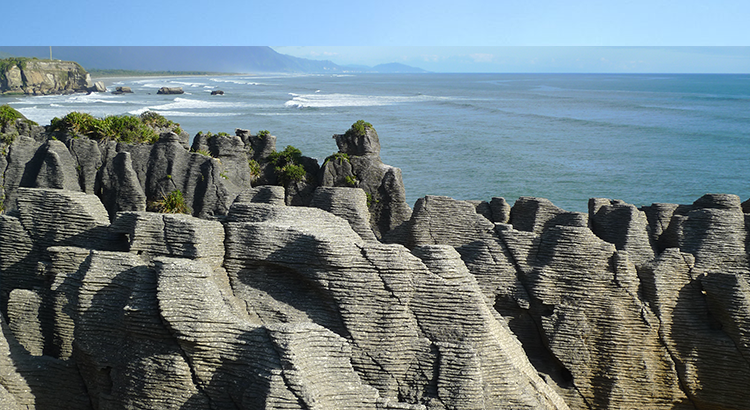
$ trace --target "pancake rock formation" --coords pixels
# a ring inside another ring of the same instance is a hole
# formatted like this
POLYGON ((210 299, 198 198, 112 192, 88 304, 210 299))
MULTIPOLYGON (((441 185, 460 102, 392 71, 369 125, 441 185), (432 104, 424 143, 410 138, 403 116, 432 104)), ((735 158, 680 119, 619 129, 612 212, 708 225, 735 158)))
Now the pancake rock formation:
POLYGON ((128 144, 61 136, 55 141, 43 127, 17 124, 18 137, 10 144, 0 143, 4 212, 0 214, 0 408, 6 409, 371 409, 394 410, 500 409, 750 409, 750 338, 750 276, 747 229, 750 207, 735 195, 708 194, 689 205, 657 204, 640 208, 615 199, 590 199, 588 214, 568 212, 541 198, 521 197, 512 206, 502 197, 470 202, 431 195, 418 200, 413 211, 404 203, 400 171, 380 162, 378 136, 368 123, 335 137, 339 150, 321 166, 289 149, 276 153, 274 136, 237 129, 236 135, 197 135, 190 152, 183 137, 166 131, 156 144, 128 144), (150 200, 180 189, 193 214, 147 212, 150 200))

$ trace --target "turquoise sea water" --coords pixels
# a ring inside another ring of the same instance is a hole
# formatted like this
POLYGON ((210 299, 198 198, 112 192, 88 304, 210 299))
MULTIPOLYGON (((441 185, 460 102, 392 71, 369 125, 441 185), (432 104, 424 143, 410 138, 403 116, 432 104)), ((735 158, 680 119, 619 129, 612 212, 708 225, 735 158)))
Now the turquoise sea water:
POLYGON ((118 95, 107 94, 31 97, 0 97, 0 103, 9 103, 34 121, 44 124, 71 111, 83 111, 98 116, 156 111, 179 123, 192 135, 200 131, 233 133, 234 129, 268 130, 276 136, 279 150, 290 144, 321 160, 338 150, 331 134, 345 132, 354 121, 363 119, 373 124, 381 138, 383 162, 402 169, 409 203, 427 194, 450 196, 459 199, 484 199, 502 195, 511 203, 520 196, 541 196, 570 211, 586 211, 589 197, 621 199, 640 206, 658 202, 691 203, 705 193, 735 193, 745 200, 750 196, 750 75, 468 74, 355 74, 351 75, 262 75, 103 79, 108 88, 130 86, 135 94, 118 95), (155 94, 161 86, 182 86, 187 94, 167 96, 155 94), (210 96, 213 89, 225 90, 225 96, 210 96))

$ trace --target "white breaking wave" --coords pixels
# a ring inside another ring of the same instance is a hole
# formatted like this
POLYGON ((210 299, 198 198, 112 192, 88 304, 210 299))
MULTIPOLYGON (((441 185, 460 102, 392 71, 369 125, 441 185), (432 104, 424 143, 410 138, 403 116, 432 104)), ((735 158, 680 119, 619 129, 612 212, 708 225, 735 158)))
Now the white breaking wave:
POLYGON ((404 103, 416 103, 429 101, 446 100, 449 98, 443 97, 436 97, 424 95, 408 96, 373 96, 349 94, 321 94, 316 92, 315 94, 298 95, 289 93, 293 98, 285 103, 285 106, 296 108, 319 108, 342 107, 371 106, 382 106, 399 104, 404 103))
POLYGON ((173 117, 223 117, 240 116, 245 115, 244 113, 232 112, 201 112, 179 111, 174 111, 172 110, 166 111, 151 109, 141 109, 129 112, 128 114, 139 115, 146 111, 150 111, 155 112, 161 115, 173 117))
POLYGON ((256 105, 237 102, 209 101, 177 97, 170 103, 148 107, 153 111, 161 111, 184 110, 196 109, 227 108, 250 108, 258 106, 256 105))
POLYGON ((228 83, 242 85, 251 85, 255 86, 260 85, 265 85, 265 84, 252 81, 247 81, 239 79, 227 79, 211 78, 210 81, 221 83, 228 83))

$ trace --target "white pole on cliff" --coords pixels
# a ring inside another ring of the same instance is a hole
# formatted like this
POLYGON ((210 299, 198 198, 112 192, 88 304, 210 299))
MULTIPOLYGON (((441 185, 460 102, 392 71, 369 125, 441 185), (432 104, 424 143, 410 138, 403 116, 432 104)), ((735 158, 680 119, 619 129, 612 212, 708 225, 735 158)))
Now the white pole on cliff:
POLYGON ((53 47, 49 46, 50 56, 50 60, 52 60, 52 48, 53 47))

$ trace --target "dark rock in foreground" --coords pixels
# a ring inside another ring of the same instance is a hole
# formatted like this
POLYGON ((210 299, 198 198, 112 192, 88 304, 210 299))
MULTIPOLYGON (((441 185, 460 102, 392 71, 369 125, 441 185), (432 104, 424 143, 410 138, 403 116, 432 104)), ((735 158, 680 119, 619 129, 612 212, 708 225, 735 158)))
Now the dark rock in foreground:
POLYGON ((510 204, 500 196, 486 202, 427 196, 418 201, 412 213, 401 200, 400 173, 380 161, 377 134, 367 128, 336 137, 339 149, 320 169, 298 165, 307 173, 305 181, 252 186, 282 178, 274 163, 275 137, 238 130, 236 135, 198 135, 190 152, 177 134, 166 134, 154 145, 99 143, 81 138, 45 140, 42 131, 18 137, 0 157, 7 212, 0 215, 0 408, 348 409, 750 409, 746 387, 750 382, 750 272, 746 208, 735 195, 709 194, 688 205, 656 204, 639 209, 619 200, 592 198, 588 214, 568 212, 541 198, 523 197, 510 204), (182 188, 195 216, 144 212, 145 205, 154 195, 182 188), (288 206, 309 197, 304 206, 288 206))

